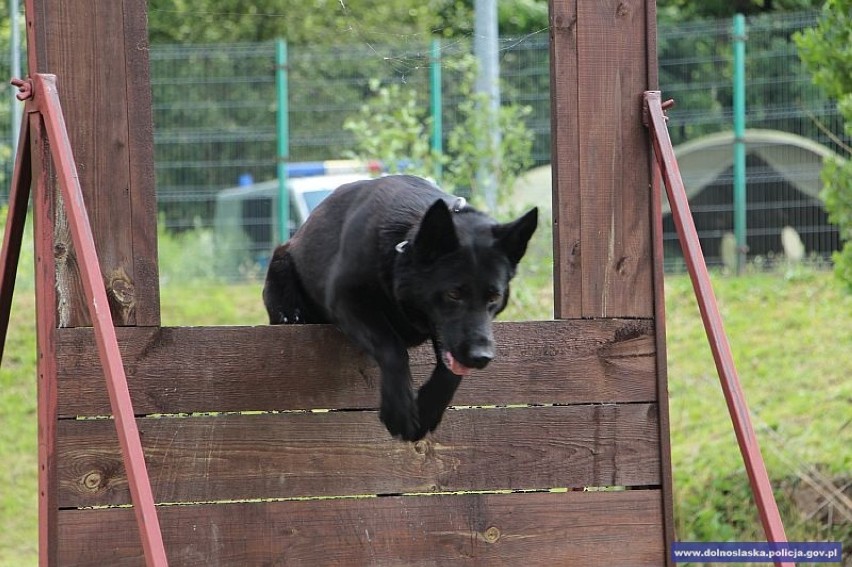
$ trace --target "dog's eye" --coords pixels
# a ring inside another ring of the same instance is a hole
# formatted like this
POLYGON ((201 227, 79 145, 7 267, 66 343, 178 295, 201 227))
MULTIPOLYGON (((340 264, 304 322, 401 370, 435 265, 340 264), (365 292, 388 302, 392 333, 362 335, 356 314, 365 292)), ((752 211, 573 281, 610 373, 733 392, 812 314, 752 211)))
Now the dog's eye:
POLYGON ((447 299, 453 302, 458 302, 462 300, 463 296, 462 292, 458 287, 445 291, 445 295, 447 299))
POLYGON ((492 304, 497 303, 503 298, 501 291, 493 290, 488 293, 487 298, 488 303, 492 304))

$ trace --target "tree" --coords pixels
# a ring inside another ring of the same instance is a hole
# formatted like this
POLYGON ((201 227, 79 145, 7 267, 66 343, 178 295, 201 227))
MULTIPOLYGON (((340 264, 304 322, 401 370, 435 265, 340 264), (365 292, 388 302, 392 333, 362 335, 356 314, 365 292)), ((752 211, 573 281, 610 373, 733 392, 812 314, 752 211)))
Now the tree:
MULTIPOLYGON (((473 0, 381 0, 256 0, 250 3, 239 0, 150 0, 149 5, 149 28, 151 41, 155 43, 202 43, 264 41, 282 37, 293 45, 368 42, 387 43, 403 37, 425 40, 431 36, 444 37, 470 37, 473 32, 473 0)), ((498 5, 500 35, 518 36, 548 29, 548 0, 501 0, 498 5)))
POLYGON ((771 12, 784 12, 814 9, 822 5, 823 0, 706 0, 699 2, 692 0, 658 0, 658 10, 661 20, 673 22, 681 22, 695 19, 710 18, 721 18, 730 17, 738 13, 746 15, 754 15, 771 12))
POLYGON ((484 94, 475 93, 473 84, 476 73, 476 60, 471 54, 444 61, 445 69, 453 73, 452 83, 460 100, 457 110, 458 119, 446 135, 446 152, 437 152, 428 144, 432 120, 428 115, 428 105, 418 98, 424 94, 396 83, 382 86, 378 81, 371 82, 374 93, 357 114, 347 120, 343 126, 354 133, 357 147, 356 157, 366 160, 379 159, 392 172, 400 171, 435 178, 438 164, 444 169, 440 182, 444 189, 470 198, 478 205, 484 204, 482 190, 477 187, 477 163, 496 163, 498 184, 498 207, 511 207, 506 198, 517 176, 531 164, 532 135, 523 120, 532 110, 528 107, 511 104, 501 106, 496 117, 501 136, 499 148, 493 148, 485 142, 488 138, 489 109, 484 94))
POLYGON ((395 38, 406 36, 428 36, 439 20, 429 3, 406 0, 385 0, 378 2, 366 0, 257 0, 248 3, 241 0, 149 0, 149 35, 152 43, 203 43, 256 42, 283 38, 293 45, 375 42, 385 43, 395 38))
MULTIPOLYGON (((844 117, 846 133, 852 137, 852 0, 827 0, 818 25, 795 36, 801 59, 811 71, 814 83, 821 87, 828 96, 836 100, 840 113, 844 117)), ((852 159, 840 160, 828 159, 825 164, 822 175, 824 187, 823 196, 830 221, 839 226, 841 240, 846 242, 841 251, 834 256, 837 276, 852 289, 852 159)), ((844 146, 848 153, 852 156, 852 148, 844 146)))

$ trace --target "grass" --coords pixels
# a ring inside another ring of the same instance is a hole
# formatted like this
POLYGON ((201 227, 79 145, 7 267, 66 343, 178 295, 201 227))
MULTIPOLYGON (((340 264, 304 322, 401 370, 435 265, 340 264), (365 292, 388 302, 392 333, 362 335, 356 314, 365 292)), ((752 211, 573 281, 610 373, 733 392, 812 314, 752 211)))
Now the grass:
MULTIPOLYGON (((714 276, 714 285, 750 410, 791 540, 844 540, 847 550, 852 542, 852 522, 830 524, 842 516, 827 509, 808 517, 810 510, 801 508, 801 500, 814 497, 807 484, 831 479, 849 484, 852 467, 852 415, 849 410, 852 394, 852 297, 830 273, 796 270, 787 274, 759 273, 739 278, 714 276)), ((679 276, 667 279, 667 336, 670 407, 677 530, 680 539, 698 541, 759 540, 762 534, 726 406, 688 278, 679 276)))
POLYGON ((37 549, 37 481, 36 377, 35 321, 34 296, 32 290, 25 289, 15 295, 9 330, 0 371, 0 545, 0 565, 7 567, 35 565, 37 549))
MULTIPOLYGON (((834 524, 826 510, 811 513, 796 506, 803 486, 829 479, 849 481, 852 468, 852 427, 849 411, 852 393, 852 298, 828 272, 799 269, 787 272, 753 273, 739 278, 714 276, 714 284, 742 380, 791 540, 843 540, 847 549, 852 545, 852 522, 834 524)), ((760 527, 688 278, 680 275, 666 278, 669 387, 677 532, 681 540, 761 540, 760 527)), ((36 471, 37 467, 34 304, 31 279, 22 276, 14 302, 9 336, 0 376, 0 567, 36 565, 37 523, 36 471)), ((233 285, 181 281, 174 279, 163 286, 161 311, 164 325, 264 324, 259 282, 233 285)), ((515 298, 507 319, 551 317, 550 269, 544 261, 524 266, 514 287, 515 298)), ((31 262, 25 260, 25 268, 31 272, 31 262)))

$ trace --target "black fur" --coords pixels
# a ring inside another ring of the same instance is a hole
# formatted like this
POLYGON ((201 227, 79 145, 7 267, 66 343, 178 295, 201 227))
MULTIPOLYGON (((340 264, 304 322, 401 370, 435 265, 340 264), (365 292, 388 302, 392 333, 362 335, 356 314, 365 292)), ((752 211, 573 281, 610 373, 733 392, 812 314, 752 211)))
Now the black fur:
POLYGON ((357 345, 376 360, 381 372, 381 419, 391 434, 406 440, 418 440, 437 427, 461 380, 450 368, 465 374, 469 368, 484 368, 494 355, 491 321, 505 307, 509 293, 509 283, 537 225, 537 208, 508 224, 500 224, 442 191, 426 180, 410 176, 390 176, 343 185, 321 203, 291 240, 275 250, 262 294, 271 323, 334 323, 357 345), (412 390, 407 348, 421 343, 431 338, 438 361, 430 379, 420 388, 416 397, 412 390))

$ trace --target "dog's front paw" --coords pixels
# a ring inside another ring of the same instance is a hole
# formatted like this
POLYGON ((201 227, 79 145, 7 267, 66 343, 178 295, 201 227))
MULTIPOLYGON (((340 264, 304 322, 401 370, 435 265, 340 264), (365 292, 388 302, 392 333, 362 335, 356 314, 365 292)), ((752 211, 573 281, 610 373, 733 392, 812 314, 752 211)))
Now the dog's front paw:
POLYGON ((421 430, 420 437, 426 436, 424 435, 435 430, 441 421, 446 407, 423 395, 422 390, 417 399, 419 422, 421 430))
POLYGON ((397 437, 406 441, 416 441, 422 438, 427 432, 421 429, 418 415, 417 406, 414 402, 413 396, 409 395, 406 399, 383 399, 380 414, 380 418, 392 436, 397 437))
POLYGON ((435 370, 431 379, 420 388, 417 397, 418 414, 421 428, 421 436, 436 429, 440 423, 449 404, 456 390, 461 382, 461 377, 454 374, 440 364, 435 370))

